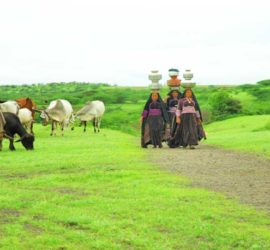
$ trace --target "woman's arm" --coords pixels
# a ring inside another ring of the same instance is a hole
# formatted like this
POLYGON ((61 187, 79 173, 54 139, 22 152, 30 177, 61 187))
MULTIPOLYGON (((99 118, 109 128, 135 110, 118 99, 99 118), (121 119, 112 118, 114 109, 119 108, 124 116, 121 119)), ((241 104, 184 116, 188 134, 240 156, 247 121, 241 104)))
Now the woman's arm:
POLYGON ((180 99, 177 106, 176 115, 176 123, 179 124, 181 123, 181 119, 180 118, 182 110, 183 105, 183 101, 184 100, 180 99))

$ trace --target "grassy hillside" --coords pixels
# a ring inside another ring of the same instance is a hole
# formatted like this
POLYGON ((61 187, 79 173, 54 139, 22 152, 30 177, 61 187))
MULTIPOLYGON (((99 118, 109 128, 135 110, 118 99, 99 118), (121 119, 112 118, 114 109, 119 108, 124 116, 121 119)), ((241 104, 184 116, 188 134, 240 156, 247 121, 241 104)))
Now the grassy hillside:
POLYGON ((253 116, 246 116, 228 119, 224 121, 215 122, 205 127, 208 134, 207 144, 219 145, 231 149, 238 149, 243 151, 259 153, 270 157, 270 115, 255 115, 253 116))
MULTIPOLYGON (((128 132, 136 133, 138 126, 138 120, 144 106, 144 104, 149 95, 150 91, 147 87, 128 87, 110 86, 106 84, 101 84, 75 83, 55 83, 43 85, 39 84, 19 86, 0 86, 0 100, 14 99, 29 96, 37 103, 40 108, 45 107, 49 101, 61 98, 69 100, 77 111, 88 101, 98 99, 104 101, 107 108, 106 114, 104 118, 103 126, 108 128, 119 129, 128 132)), ((262 83, 253 85, 225 86, 197 86, 194 90, 204 115, 204 121, 207 123, 215 121, 218 117, 213 116, 213 97, 217 96, 219 101, 219 96, 227 95, 239 101, 242 107, 241 113, 233 114, 224 113, 221 117, 223 119, 234 116, 247 115, 270 114, 270 107, 269 103, 270 97, 270 85, 267 81, 262 83)), ((164 87, 160 94, 164 97, 168 93, 168 88, 164 87)))
POLYGON ((80 130, 67 131, 65 136, 49 137, 49 127, 36 126, 36 133, 37 138, 34 152, 25 151, 20 144, 17 144, 17 152, 9 152, 5 140, 4 151, 0 153, 1 161, 0 186, 0 249, 7 249, 114 249, 192 249, 196 250, 211 249, 270 249, 269 217, 248 207, 239 204, 216 193, 188 187, 187 179, 162 172, 148 162, 145 157, 146 151, 139 148, 138 138, 117 131, 103 130, 99 135, 92 133, 83 134, 80 130))

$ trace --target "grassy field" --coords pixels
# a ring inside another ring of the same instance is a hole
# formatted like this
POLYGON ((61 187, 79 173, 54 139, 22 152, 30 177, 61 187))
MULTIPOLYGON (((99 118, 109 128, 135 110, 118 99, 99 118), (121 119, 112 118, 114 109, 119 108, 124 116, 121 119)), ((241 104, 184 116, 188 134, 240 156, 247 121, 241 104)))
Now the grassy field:
POLYGON ((246 116, 233 118, 218 122, 215 122, 206 126, 205 128, 208 134, 208 140, 206 141, 208 144, 219 145, 229 149, 235 149, 248 152, 253 152, 270 157, 270 115, 257 115, 253 116, 246 116))
POLYGON ((25 151, 19 143, 16 152, 9 152, 5 141, 4 151, 0 153, 1 160, 0 185, 0 249, 133 249, 220 249, 270 249, 270 220, 268 215, 228 199, 217 193, 199 189, 191 188, 187 185, 190 181, 185 178, 163 172, 146 161, 146 155, 150 150, 142 150, 139 146, 139 138, 119 132, 104 129, 98 136, 90 131, 83 135, 81 128, 76 128, 73 132, 67 131, 64 137, 49 137, 49 127, 36 126, 37 139, 34 152, 25 151))

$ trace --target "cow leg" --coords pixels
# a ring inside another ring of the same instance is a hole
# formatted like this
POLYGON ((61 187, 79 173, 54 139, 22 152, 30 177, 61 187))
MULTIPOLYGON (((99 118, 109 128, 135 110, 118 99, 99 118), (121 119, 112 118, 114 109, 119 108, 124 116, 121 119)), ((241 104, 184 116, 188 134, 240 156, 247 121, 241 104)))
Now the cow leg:
POLYGON ((55 123, 57 122, 53 121, 52 120, 51 134, 51 136, 56 135, 56 130, 55 132, 56 128, 56 124, 55 123))
POLYGON ((25 129, 28 133, 32 133, 31 128, 31 122, 29 122, 24 125, 25 129))
POLYGON ((83 121, 84 125, 84 132, 86 132, 87 121, 83 121))
POLYGON ((96 118, 93 118, 93 123, 94 131, 96 134, 96 118))
POLYGON ((2 132, 0 132, 0 151, 2 151, 2 142, 4 137, 4 133, 2 132))
POLYGON ((54 122, 52 120, 51 127, 51 134, 49 135, 53 136, 54 126, 54 122))
POLYGON ((71 129, 73 131, 75 127, 74 123, 73 122, 71 129))
POLYGON ((64 125, 65 125, 63 121, 61 124, 61 128, 62 136, 64 136, 64 125))
POLYGON ((98 133, 98 118, 96 116, 95 123, 95 128, 98 133))
POLYGON ((9 138, 10 145, 9 143, 9 148, 11 151, 15 151, 14 142, 14 140, 10 139, 9 138))
POLYGON ((98 121, 98 132, 100 132, 101 118, 99 116, 98 121))
POLYGON ((34 121, 33 123, 33 120, 30 124, 30 133, 34 135, 33 128, 34 121))
POLYGON ((54 123, 54 136, 58 135, 57 134, 57 128, 58 124, 55 120, 54 123))
MULTIPOLYGON (((59 124, 57 124, 59 123, 55 121, 55 127, 54 134, 56 137, 57 133, 57 129, 59 124)), ((61 127, 61 124, 60 125, 61 127)))

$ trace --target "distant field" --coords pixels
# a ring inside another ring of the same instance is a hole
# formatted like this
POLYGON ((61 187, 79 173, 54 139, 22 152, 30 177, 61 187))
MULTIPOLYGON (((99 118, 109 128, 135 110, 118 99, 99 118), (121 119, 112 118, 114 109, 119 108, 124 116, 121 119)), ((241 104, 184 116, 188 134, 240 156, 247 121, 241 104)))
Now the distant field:
MULTIPOLYGON (((53 249, 149 249, 157 250, 184 249, 190 250, 219 249, 248 249, 269 250, 270 246, 269 216, 229 199, 217 193, 188 187, 188 179, 164 172, 145 159, 150 149, 146 151, 140 148, 138 138, 118 131, 104 130, 98 135, 90 131, 84 134, 78 127, 73 131, 67 130, 65 136, 49 137, 49 127, 36 126, 36 140, 34 152, 25 151, 20 144, 16 144, 17 152, 8 152, 6 140, 0 157, 0 248, 4 250, 53 249)), ((210 136, 214 136, 213 132, 217 127, 227 135, 230 131, 217 123, 214 128, 208 127, 210 136)), ((262 128, 254 126, 250 129, 262 128)), ((231 125, 238 125, 238 121, 231 125)), ((215 139, 210 137, 209 142, 215 139)))
POLYGON ((255 115, 253 116, 246 116, 233 118, 218 122, 215 122, 206 126, 205 128, 208 134, 208 138, 206 143, 214 145, 219 145, 229 149, 236 149, 248 152, 252 152, 261 154, 270 157, 270 115, 255 115))
MULTIPOLYGON (((128 87, 112 86, 102 83, 95 84, 71 82, 73 83, 62 83, 40 84, 17 86, 0 86, 0 100, 11 100, 23 97, 31 97, 37 103, 39 108, 43 108, 47 106, 50 101, 57 99, 65 99, 70 101, 73 106, 75 111, 79 110, 87 101, 99 99, 105 103, 107 110, 105 114, 102 126, 108 128, 115 129, 134 134, 138 134, 139 130, 139 126, 138 121, 145 103, 151 90, 147 87, 128 87)), ((269 103, 270 97, 270 83, 262 84, 250 84, 229 86, 211 85, 207 86, 198 85, 194 90, 201 107, 204 117, 205 124, 216 120, 211 111, 211 97, 220 92, 227 93, 232 97, 240 102, 242 106, 242 110, 240 114, 232 114, 234 115, 255 115, 270 114, 270 107, 269 103)), ((161 91, 161 96, 165 97, 169 90, 164 86, 161 91)), ((225 119, 232 116, 233 115, 225 115, 222 119, 225 119)), ((37 114, 36 119, 39 119, 37 114)))

